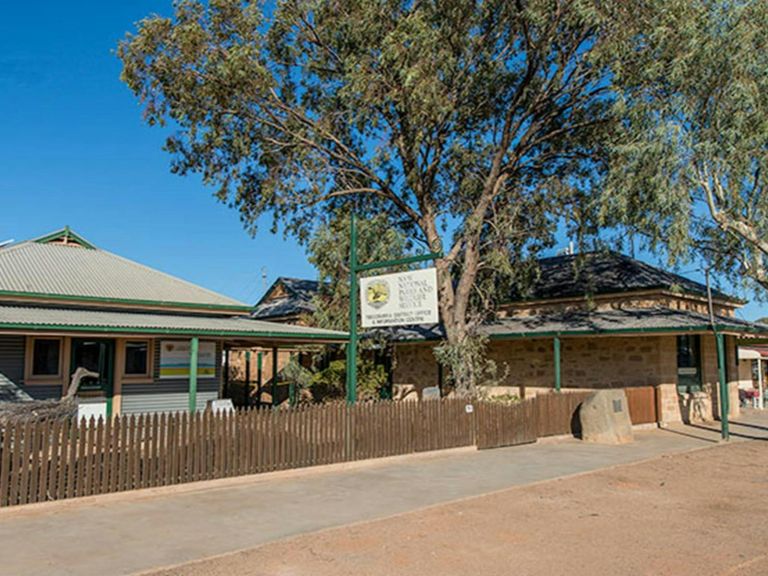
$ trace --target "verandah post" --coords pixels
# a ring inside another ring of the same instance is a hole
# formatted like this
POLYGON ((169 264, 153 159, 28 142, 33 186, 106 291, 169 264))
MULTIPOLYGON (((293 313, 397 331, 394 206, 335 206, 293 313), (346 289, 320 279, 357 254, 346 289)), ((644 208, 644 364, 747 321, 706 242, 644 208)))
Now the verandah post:
POLYGON ((224 354, 224 374, 223 395, 224 399, 229 397, 229 388, 230 354, 230 349, 225 347, 224 354))
POLYGON ((259 351, 257 354, 257 405, 261 407, 262 397, 263 375, 262 364, 263 366, 263 352, 259 351))
POLYGON ((270 390, 271 396, 271 404, 273 407, 277 405, 276 396, 277 388, 278 366, 278 348, 273 346, 272 351, 272 378, 270 390))
POLYGON ((721 423, 721 438, 724 440, 729 440, 729 413, 728 390, 725 372, 725 355, 724 338, 722 333, 716 331, 715 335, 716 339, 719 383, 719 400, 721 423))
POLYGON ((245 372, 244 395, 244 407, 248 408, 250 405, 250 393, 251 371, 251 351, 247 350, 245 353, 245 372))
POLYGON ((190 340, 190 356, 189 379, 189 412, 196 412, 197 398, 198 361, 199 343, 199 338, 195 336, 190 340))
POLYGON ((555 336, 553 343, 554 361, 555 383, 555 391, 560 393, 561 389, 561 344, 559 336, 555 336))

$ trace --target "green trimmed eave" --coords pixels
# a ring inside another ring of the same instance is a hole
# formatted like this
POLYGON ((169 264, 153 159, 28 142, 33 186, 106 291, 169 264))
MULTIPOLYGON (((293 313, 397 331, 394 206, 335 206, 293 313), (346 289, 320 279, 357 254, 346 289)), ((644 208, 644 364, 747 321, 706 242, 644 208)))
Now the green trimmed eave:
POLYGON ((63 228, 32 240, 37 243, 47 243, 65 238, 74 242, 87 249, 97 249, 96 246, 86 240, 81 236, 70 229, 68 225, 63 228))
MULTIPOLYGON (((707 324, 694 326, 647 328, 632 328, 605 330, 569 330, 531 333, 532 332, 514 332, 489 335, 489 339, 494 340, 525 338, 546 338, 562 336, 591 336, 614 335, 649 334, 699 333, 712 332, 712 325, 707 324)), ((750 333, 762 333, 755 327, 736 327, 732 325, 715 324, 715 331, 731 335, 736 335, 750 333)))
POLYGON ((126 305, 159 308, 179 308, 212 311, 226 311, 248 313, 253 312, 253 307, 244 305, 211 304, 168 301, 159 301, 135 299, 62 294, 0 290, 0 299, 6 299, 20 298, 32 304, 36 301, 48 301, 75 302, 126 305))
MULTIPOLYGON (((677 327, 645 328, 633 328, 606 330, 570 330, 539 332, 514 332, 493 334, 488 336, 489 340, 526 339, 563 337, 572 336, 608 336, 613 335, 695 333, 712 333, 712 327, 708 324, 704 325, 677 327)), ((768 330, 762 330, 756 327, 739 327, 723 324, 716 324, 715 331, 730 335, 757 334, 765 334, 765 338, 755 338, 744 342, 746 343, 768 343, 768 330)), ((396 345, 402 345, 412 343, 435 342, 444 340, 439 337, 415 337, 405 340, 399 340, 392 342, 396 345)))
MULTIPOLYGON (((706 292, 702 292, 687 290, 677 291, 663 285, 658 285, 640 289, 620 289, 609 291, 598 292, 591 294, 587 294, 581 293, 550 298, 523 298, 515 300, 506 301, 500 304, 500 306, 530 305, 543 304, 553 300, 566 300, 579 299, 588 300, 592 297, 626 296, 635 293, 642 293, 658 291, 676 296, 692 296, 705 299, 707 298, 706 292)), ((719 295, 713 295, 713 300, 724 302, 740 306, 746 305, 749 301, 746 299, 720 292, 719 295)))
POLYGON ((5 330, 17 332, 58 332, 120 334, 130 334, 176 336, 195 336, 213 338, 233 338, 279 340, 308 341, 324 341, 330 343, 342 343, 347 341, 347 336, 328 333, 303 333, 272 331, 213 330, 203 330, 188 328, 165 328, 110 326, 16 323, 0 322, 0 331, 5 330))

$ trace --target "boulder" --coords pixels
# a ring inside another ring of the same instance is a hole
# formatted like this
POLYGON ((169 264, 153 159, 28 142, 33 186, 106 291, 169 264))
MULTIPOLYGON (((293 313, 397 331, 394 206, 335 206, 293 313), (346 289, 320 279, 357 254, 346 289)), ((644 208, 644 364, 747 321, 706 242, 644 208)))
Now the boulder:
POLYGON ((626 395, 623 389, 598 390, 592 394, 582 403, 579 413, 583 441, 607 444, 619 444, 633 442, 632 426, 629 414, 626 395))

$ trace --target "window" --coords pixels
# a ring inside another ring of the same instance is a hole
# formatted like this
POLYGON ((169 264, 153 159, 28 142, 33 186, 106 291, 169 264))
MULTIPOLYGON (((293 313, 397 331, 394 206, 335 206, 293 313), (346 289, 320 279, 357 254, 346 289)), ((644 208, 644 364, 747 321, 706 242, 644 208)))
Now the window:
POLYGON ((129 341, 125 343, 125 356, 124 375, 129 376, 149 376, 149 341, 129 341))
POLYGON ((33 342, 32 367, 31 376, 59 376, 61 364, 61 341, 58 339, 51 339, 35 338, 33 342))

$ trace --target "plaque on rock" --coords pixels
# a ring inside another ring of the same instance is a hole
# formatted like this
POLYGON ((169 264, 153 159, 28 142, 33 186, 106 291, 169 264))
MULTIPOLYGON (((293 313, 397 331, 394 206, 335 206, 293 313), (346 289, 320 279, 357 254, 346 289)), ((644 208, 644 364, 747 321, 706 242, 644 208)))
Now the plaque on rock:
POLYGON ((629 414, 625 408, 627 405, 626 392, 622 389, 596 391, 583 402, 579 411, 581 425, 582 441, 609 444, 620 444, 632 442, 633 438, 632 426, 629 414))

